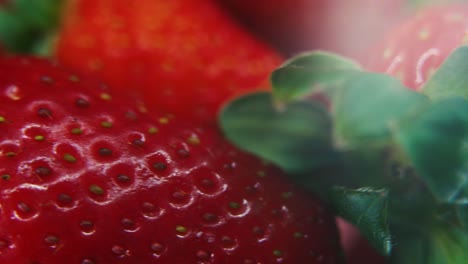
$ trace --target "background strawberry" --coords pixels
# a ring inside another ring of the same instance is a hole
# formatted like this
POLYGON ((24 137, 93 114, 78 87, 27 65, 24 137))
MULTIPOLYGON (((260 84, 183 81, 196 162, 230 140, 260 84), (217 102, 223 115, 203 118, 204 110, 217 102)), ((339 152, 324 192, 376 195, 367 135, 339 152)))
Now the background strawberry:
POLYGON ((371 70, 386 73, 394 76, 401 80, 406 86, 416 90, 421 90, 422 86, 431 75, 441 64, 453 50, 462 45, 468 44, 468 4, 437 5, 423 9, 416 15, 409 18, 389 32, 378 46, 370 53, 366 67, 371 70))
POLYGON ((391 26, 400 18, 403 12, 403 0, 383 0, 379 1, 367 0, 294 0, 290 1, 284 0, 260 0, 254 1, 232 0, 219 0, 241 20, 247 25, 263 36, 286 54, 293 55, 298 52, 316 49, 321 49, 331 51, 350 56, 359 56, 391 26))
POLYGON ((120 91, 133 91, 143 94, 146 101, 178 116, 187 116, 205 121, 213 121, 217 111, 222 103, 231 98, 251 90, 264 90, 269 88, 267 77, 270 72, 281 63, 281 57, 271 48, 250 34, 238 24, 212 0, 191 1, 177 0, 172 1, 156 0, 145 0, 132 3, 122 0, 72 0, 67 3, 57 37, 56 56, 60 62, 82 73, 98 76, 120 91))
POLYGON ((187 122, 161 114, 123 95, 111 92, 106 86, 78 77, 48 61, 22 57, 11 57, 0 59, 0 214, 0 263, 153 263, 301 263, 339 263, 340 257, 334 220, 318 199, 291 185, 279 169, 237 149, 222 139, 217 131, 194 126, 187 122))

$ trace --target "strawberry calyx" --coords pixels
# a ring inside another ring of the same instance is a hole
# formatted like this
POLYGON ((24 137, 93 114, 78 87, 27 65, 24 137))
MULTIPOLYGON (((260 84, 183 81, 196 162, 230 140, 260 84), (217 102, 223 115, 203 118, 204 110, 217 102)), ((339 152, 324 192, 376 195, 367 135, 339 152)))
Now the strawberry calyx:
POLYGON ((53 41, 56 29, 59 23, 59 18, 64 0, 37 0, 33 1, 25 0, 10 0, 0 5, 0 41, 7 51, 17 53, 42 55, 46 54, 51 50, 49 47, 53 41))
POLYGON ((424 86, 421 94, 406 88, 397 80, 389 76, 365 71, 357 64, 333 54, 318 51, 302 54, 286 62, 271 75, 273 93, 257 93, 238 98, 226 106, 220 116, 220 123, 226 136, 240 147, 277 164, 287 171, 295 181, 322 196, 336 213, 356 225, 379 252, 389 257, 390 263, 467 263, 465 251, 468 247, 468 205, 468 152, 465 147, 468 139, 468 78, 465 74, 468 70, 468 47, 464 46, 455 51, 424 86))

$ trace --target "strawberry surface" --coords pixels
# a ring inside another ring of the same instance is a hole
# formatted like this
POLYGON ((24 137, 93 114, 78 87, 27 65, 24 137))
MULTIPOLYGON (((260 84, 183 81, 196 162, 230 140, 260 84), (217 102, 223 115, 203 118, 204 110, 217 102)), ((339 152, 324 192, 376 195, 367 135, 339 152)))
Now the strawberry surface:
POLYGON ((120 91, 127 91, 131 90, 144 95, 146 101, 178 116, 187 116, 205 121, 213 121, 220 106, 228 99, 251 90, 264 90, 269 88, 268 74, 281 63, 281 57, 271 48, 248 33, 232 19, 212 0, 189 1, 185 0, 166 1, 162 0, 147 0, 130 2, 123 0, 73 0, 68 2, 62 17, 62 26, 58 34, 58 41, 56 53, 58 60, 79 72, 99 76, 120 91))
POLYGON ((411 17, 393 29, 388 34, 369 55, 368 61, 366 65, 368 69, 389 74, 394 76, 401 80, 408 87, 417 90, 421 89, 423 85, 453 50, 460 46, 468 43, 468 4, 452 4, 450 5, 436 5, 425 8, 416 15, 411 17))
POLYGON ((340 263, 337 233, 333 217, 316 197, 292 185, 279 169, 233 147, 214 129, 200 127, 154 110, 149 106, 109 90, 105 85, 74 75, 51 62, 32 58, 10 57, 0 59, 0 214, 0 263, 20 264, 29 263, 41 264, 76 263, 86 264, 115 263, 340 263))

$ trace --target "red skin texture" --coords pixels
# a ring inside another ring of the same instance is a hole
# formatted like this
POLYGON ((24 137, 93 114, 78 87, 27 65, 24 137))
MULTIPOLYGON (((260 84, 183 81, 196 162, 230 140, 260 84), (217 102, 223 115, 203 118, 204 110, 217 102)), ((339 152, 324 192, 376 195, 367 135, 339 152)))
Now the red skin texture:
POLYGON ((380 38, 383 32, 400 19, 403 0, 267 0, 246 1, 242 0, 218 0, 241 19, 249 27, 262 35, 270 42, 287 54, 291 55, 303 51, 315 49, 321 49, 336 52, 344 55, 358 58, 370 48, 376 40, 380 38))
POLYGON ((340 263, 338 236, 333 217, 316 197, 293 186, 279 169, 235 148, 224 139, 217 130, 200 127, 166 115, 92 81, 77 77, 49 62, 37 59, 15 58, 1 58, 0 64, 0 196, 0 263, 18 264, 31 263, 61 264, 66 263, 215 263, 340 263), (152 134, 151 127, 155 127, 159 130, 152 134))
POLYGON ((420 13, 404 22, 393 29, 374 50, 370 53, 369 60, 366 66, 370 70, 389 74, 398 78, 408 87, 415 90, 420 90, 430 76, 441 64, 452 51, 458 47, 468 43, 468 4, 454 4, 442 6, 431 6, 420 11, 420 13))
POLYGON ((214 120, 221 105, 229 99, 249 91, 270 89, 268 78, 271 71, 281 64, 283 58, 266 44, 258 40, 237 23, 212 0, 189 1, 185 0, 145 0, 137 1, 115 0, 71 0, 65 10, 56 48, 56 56, 60 62, 81 73, 91 74, 103 79, 118 91, 131 91, 142 94, 147 102, 173 114, 210 122, 214 120))

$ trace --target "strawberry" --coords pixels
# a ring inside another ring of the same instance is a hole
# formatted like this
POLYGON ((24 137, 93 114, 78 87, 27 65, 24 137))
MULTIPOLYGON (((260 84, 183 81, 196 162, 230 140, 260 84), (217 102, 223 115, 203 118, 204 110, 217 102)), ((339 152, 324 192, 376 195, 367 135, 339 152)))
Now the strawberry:
POLYGON ((425 82, 453 50, 460 46, 468 43, 468 4, 452 4, 450 5, 438 5, 429 7, 421 10, 419 14, 415 15, 393 29, 388 34, 382 41, 369 55, 369 59, 366 65, 368 69, 379 72, 383 72, 394 76, 401 80, 406 86, 412 89, 420 90, 425 82))
POLYGON ((268 74, 281 63, 282 59, 274 50, 252 36, 234 21, 215 3, 211 0, 190 1, 180 0, 167 1, 161 0, 146 0, 130 3, 124 0, 75 0, 69 2, 62 16, 62 26, 58 34, 56 56, 60 62, 80 72, 99 76, 119 91, 133 90, 144 95, 146 101, 178 116, 186 116, 204 121, 213 121, 220 106, 228 99, 251 90, 268 89, 268 74))
POLYGON ((280 0, 273 1, 269 0, 246 1, 242 0, 218 0, 254 30, 262 35, 280 49, 288 54, 292 54, 312 49, 321 49, 331 51, 350 56, 357 56, 364 52, 389 26, 394 24, 400 18, 403 0, 382 0, 378 1, 370 0, 280 0))
POLYGON ((207 127, 199 127, 174 117, 162 114, 126 96, 111 92, 106 86, 75 75, 46 60, 23 57, 0 58, 0 200, 0 263, 87 263, 339 263, 338 238, 333 217, 316 197, 292 185, 279 169, 235 148, 221 137, 218 131, 207 127))

